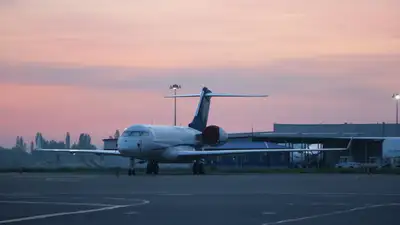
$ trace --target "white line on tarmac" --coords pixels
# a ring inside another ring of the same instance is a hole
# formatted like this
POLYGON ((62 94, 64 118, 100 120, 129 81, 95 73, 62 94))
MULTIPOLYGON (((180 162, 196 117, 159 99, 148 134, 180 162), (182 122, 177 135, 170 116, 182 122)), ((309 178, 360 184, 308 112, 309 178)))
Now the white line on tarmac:
POLYGON ((0 200, 0 203, 18 204, 40 204, 57 205, 66 205, 83 206, 93 206, 98 207, 115 206, 113 205, 108 204, 92 203, 81 203, 63 202, 48 202, 30 201, 4 201, 0 200))
POLYGON ((153 192, 149 191, 150 192, 132 192, 129 194, 134 195, 144 195, 148 194, 152 195, 155 194, 153 195, 161 194, 165 194, 169 193, 164 191, 160 192, 156 192, 158 191, 153 192))
POLYGON ((106 211, 121 208, 143 205, 150 203, 150 201, 146 200, 141 200, 141 202, 136 204, 124 205, 119 205, 107 207, 96 209, 84 210, 69 212, 65 212, 49 214, 40 215, 27 217, 12 219, 0 221, 0 224, 3 224, 17 222, 33 220, 42 219, 53 217, 78 214, 94 213, 92 212, 106 211))
POLYGON ((368 209, 381 207, 396 206, 400 206, 400 203, 392 203, 388 204, 372 205, 367 206, 352 208, 352 209, 336 211, 328 213, 312 215, 310 216, 300 217, 298 218, 288 219, 272 222, 261 224, 264 225, 271 225, 287 223, 295 222, 324 217, 335 215, 350 213, 356 211, 360 211, 368 209))
POLYGON ((124 198, 120 198, 108 197, 104 197, 104 199, 113 200, 127 200, 124 198))
POLYGON ((262 212, 263 215, 274 215, 277 213, 273 212, 262 212))
POLYGON ((328 203, 318 202, 314 202, 316 203, 311 203, 311 205, 316 206, 340 206, 349 205, 346 203, 328 203))
POLYGON ((6 198, 17 199, 48 199, 51 197, 39 196, 2 196, 6 198))
POLYGON ((135 211, 130 211, 132 212, 127 212, 123 214, 130 215, 139 214, 139 213, 135 211))
POLYGON ((78 182, 81 180, 78 178, 46 178, 45 181, 60 182, 78 182))
POLYGON ((331 192, 333 193, 327 192, 319 192, 301 193, 282 192, 265 192, 259 194, 278 195, 317 195, 324 196, 337 195, 356 196, 400 196, 400 193, 356 193, 342 192, 344 193, 336 192, 331 192))

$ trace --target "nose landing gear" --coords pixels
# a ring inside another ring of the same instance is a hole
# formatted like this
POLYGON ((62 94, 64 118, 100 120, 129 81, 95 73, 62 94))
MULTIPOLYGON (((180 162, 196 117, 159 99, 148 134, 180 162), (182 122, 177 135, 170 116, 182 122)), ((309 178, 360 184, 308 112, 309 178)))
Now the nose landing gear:
POLYGON ((128 171, 128 175, 130 176, 132 175, 136 175, 135 168, 135 158, 131 157, 130 160, 130 166, 128 171))
POLYGON ((159 173, 159 167, 158 162, 157 162, 153 160, 149 161, 148 161, 146 169, 146 174, 155 174, 155 175, 159 173))

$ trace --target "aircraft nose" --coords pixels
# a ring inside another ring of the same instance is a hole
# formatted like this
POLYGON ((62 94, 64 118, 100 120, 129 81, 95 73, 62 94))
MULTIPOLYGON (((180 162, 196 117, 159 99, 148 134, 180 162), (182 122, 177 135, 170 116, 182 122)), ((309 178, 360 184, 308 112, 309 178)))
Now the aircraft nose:
POLYGON ((139 150, 142 146, 142 144, 140 140, 131 139, 127 138, 120 138, 117 143, 117 148, 120 150, 125 150, 134 151, 139 150))
POLYGON ((126 150, 129 149, 130 145, 129 147, 129 143, 127 139, 125 138, 121 138, 117 141, 117 145, 118 149, 122 150, 126 150))

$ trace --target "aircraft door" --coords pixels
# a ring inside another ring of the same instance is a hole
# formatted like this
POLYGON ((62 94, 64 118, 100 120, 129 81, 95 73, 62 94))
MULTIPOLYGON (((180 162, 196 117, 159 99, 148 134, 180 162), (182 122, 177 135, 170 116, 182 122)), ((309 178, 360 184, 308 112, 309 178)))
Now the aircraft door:
POLYGON ((140 153, 142 152, 143 144, 143 142, 140 138, 137 143, 137 146, 140 153))

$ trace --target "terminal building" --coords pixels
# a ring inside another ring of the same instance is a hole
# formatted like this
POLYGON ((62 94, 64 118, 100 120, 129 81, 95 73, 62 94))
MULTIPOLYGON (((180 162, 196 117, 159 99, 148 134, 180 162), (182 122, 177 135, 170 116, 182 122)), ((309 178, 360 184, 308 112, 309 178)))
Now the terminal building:
MULTIPOLYGON (((331 167, 340 161, 352 161, 365 163, 382 159, 390 151, 395 151, 400 154, 400 149, 385 149, 383 137, 400 137, 400 125, 396 124, 377 123, 375 124, 361 124, 345 123, 343 124, 274 124, 273 131, 246 133, 238 133, 230 135, 230 142, 245 146, 256 145, 267 141, 271 142, 271 134, 274 142, 286 147, 307 148, 312 144, 319 144, 326 148, 335 147, 345 147, 348 143, 348 139, 342 140, 334 138, 341 137, 366 137, 362 139, 353 140, 350 150, 337 152, 330 151, 311 154, 310 152, 304 153, 275 152, 234 156, 223 156, 207 159, 208 163, 218 166, 241 167, 291 167, 300 165, 310 167, 331 167)), ((104 139, 104 149, 116 149, 116 139, 104 139)))

